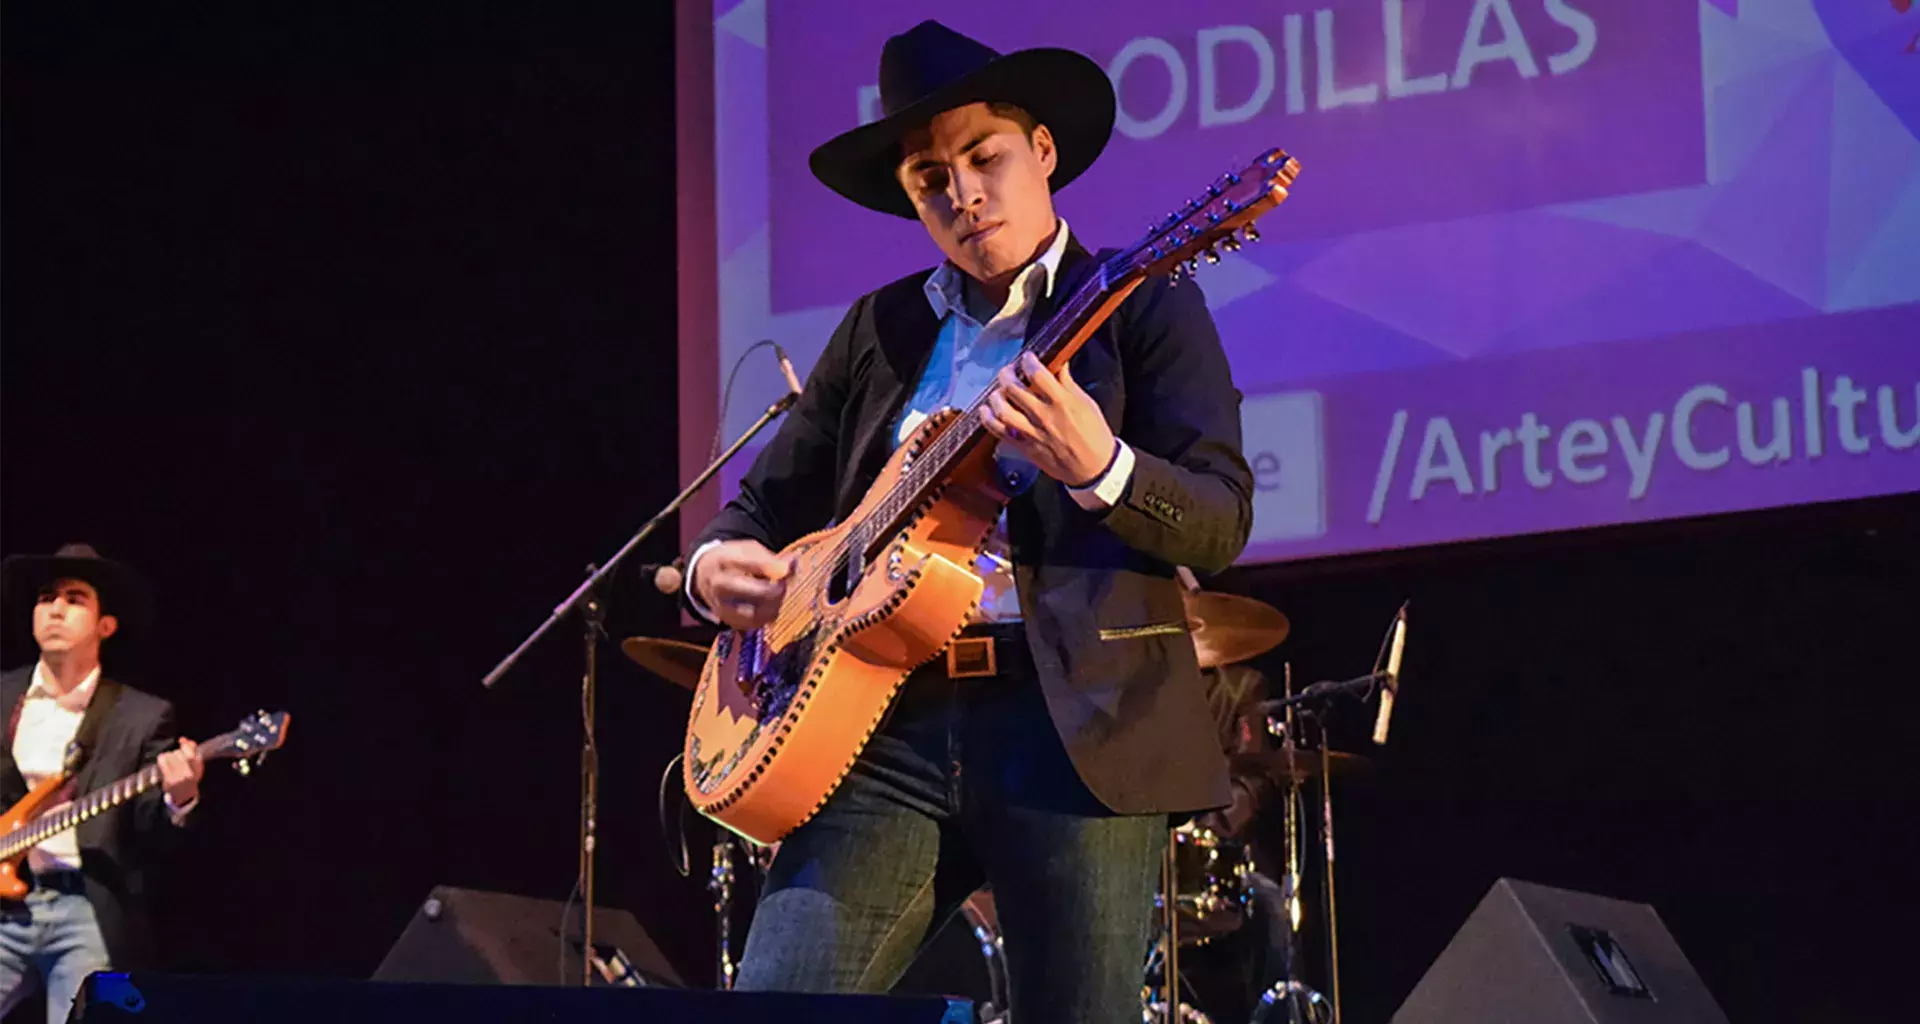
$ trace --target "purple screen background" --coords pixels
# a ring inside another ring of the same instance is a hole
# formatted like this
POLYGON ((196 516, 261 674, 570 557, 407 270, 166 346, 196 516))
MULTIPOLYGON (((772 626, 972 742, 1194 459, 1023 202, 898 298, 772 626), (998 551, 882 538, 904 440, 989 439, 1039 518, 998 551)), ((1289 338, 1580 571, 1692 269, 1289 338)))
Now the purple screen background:
MULTIPOLYGON (((962 10, 924 2, 718 3, 714 7, 721 372, 757 339, 772 337, 809 365, 853 298, 938 258, 918 225, 853 208, 806 172, 811 147, 873 114, 876 59, 886 37, 931 16, 1003 50, 1058 44, 1089 54, 1117 81, 1122 123, 1099 164, 1057 197, 1061 212, 1090 246, 1120 245, 1213 179, 1275 145, 1303 165, 1291 198, 1262 221, 1264 240, 1200 274, 1245 400, 1246 451, 1257 475, 1254 536, 1243 561, 1283 560, 1920 490, 1920 55, 1907 50, 1920 24, 1881 0, 1370 0, 1358 3, 1230 0, 1104 4, 1097 19, 1072 6, 982 0, 962 10)), ((779 388, 764 367, 741 374, 725 430, 741 431, 779 388)))

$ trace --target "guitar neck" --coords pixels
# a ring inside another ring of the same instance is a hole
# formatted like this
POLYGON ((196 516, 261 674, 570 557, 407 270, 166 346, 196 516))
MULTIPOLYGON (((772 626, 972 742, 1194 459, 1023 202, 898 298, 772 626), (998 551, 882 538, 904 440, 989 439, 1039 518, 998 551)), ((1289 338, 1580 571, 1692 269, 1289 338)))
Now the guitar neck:
POLYGON ((92 792, 52 814, 41 816, 8 833, 0 843, 0 859, 10 858, 84 822, 89 819, 128 802, 160 784, 161 777, 158 765, 148 765, 140 770, 92 792))
MULTIPOLYGON (((73 801, 56 812, 33 818, 0 838, 0 861, 11 859, 54 836, 76 827, 83 822, 122 805, 159 785, 162 776, 157 764, 150 764, 135 772, 73 801)), ((198 747, 203 762, 245 756, 248 750, 239 741, 239 733, 228 732, 207 740, 198 747)))
MULTIPOLYGON (((908 515, 936 487, 947 479, 982 444, 992 439, 979 420, 980 401, 975 401, 914 460, 887 498, 870 517, 871 531, 866 534, 866 561, 903 526, 908 515)), ((1056 373, 1079 349, 1094 330, 1141 279, 1138 275, 1128 274, 1116 283, 1114 268, 1102 263, 1074 290, 1049 319, 1023 346, 1022 354, 1031 353, 1056 373)))

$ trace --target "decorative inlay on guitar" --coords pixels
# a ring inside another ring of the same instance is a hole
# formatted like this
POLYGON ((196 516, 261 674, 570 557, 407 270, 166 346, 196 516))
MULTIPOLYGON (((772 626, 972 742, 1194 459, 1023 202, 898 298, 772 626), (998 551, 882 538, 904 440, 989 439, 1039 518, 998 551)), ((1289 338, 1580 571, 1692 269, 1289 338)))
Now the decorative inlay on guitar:
MULTIPOLYGON (((709 655, 694 700, 685 747, 683 783, 696 809, 758 843, 776 842, 813 815, 844 778, 909 674, 951 644, 980 600, 984 584, 971 568, 1010 497, 994 473, 992 436, 980 425, 977 402, 965 409, 944 409, 922 422, 893 454, 856 509, 839 524, 801 538, 780 553, 794 562, 781 607, 772 622, 757 631, 721 633, 709 655)), ((1226 175, 1183 209, 1155 225, 1141 241, 1101 262, 1023 347, 1056 374, 1136 287, 1153 275, 1182 275, 1219 258, 1214 248, 1238 249, 1241 235, 1257 240, 1252 223, 1285 199, 1299 166, 1282 151, 1272 150, 1238 173, 1226 175)))

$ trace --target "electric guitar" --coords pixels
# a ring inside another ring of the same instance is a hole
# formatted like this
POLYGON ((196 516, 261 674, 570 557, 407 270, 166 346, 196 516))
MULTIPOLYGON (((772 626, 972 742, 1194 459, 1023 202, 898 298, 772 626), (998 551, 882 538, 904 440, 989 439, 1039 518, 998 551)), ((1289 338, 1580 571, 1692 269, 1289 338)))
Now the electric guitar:
MULTIPOLYGON (((159 766, 153 764, 71 802, 52 813, 41 815, 41 809, 63 789, 78 766, 78 750, 70 747, 64 771, 40 782, 0 818, 0 899, 19 900, 28 893, 28 884, 18 876, 19 867, 31 848, 87 820, 127 802, 161 783, 159 766)), ((211 738, 198 746, 202 760, 235 759, 237 770, 246 775, 254 763, 284 743, 290 718, 287 713, 260 711, 240 722, 235 730, 211 738)))
MULTIPOLYGON (((695 808, 724 826, 763 845, 777 841, 812 816, 838 786, 870 738, 908 674, 949 647, 976 608, 985 584, 970 568, 1010 498, 994 473, 992 439, 977 419, 984 396, 964 410, 945 409, 928 418, 897 448, 857 508, 843 522, 795 541, 780 554, 795 561, 780 609, 768 626, 750 632, 722 631, 709 652, 694 699, 684 748, 683 784, 695 808)), ((1237 250, 1241 235, 1258 240, 1253 222, 1284 200, 1299 168, 1296 162, 1277 148, 1210 186, 1205 193, 1152 227, 1142 240, 1102 262, 1023 348, 1056 374, 1132 291, 1152 275, 1180 276, 1219 259, 1215 247, 1237 250)))

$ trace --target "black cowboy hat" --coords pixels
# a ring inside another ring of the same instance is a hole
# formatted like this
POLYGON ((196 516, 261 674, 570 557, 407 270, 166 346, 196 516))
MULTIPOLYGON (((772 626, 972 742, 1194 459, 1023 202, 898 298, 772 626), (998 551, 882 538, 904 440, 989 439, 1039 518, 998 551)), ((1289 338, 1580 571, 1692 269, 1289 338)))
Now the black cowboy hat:
POLYGON ((886 41, 880 58, 879 87, 884 118, 832 138, 813 151, 808 164, 817 178, 838 193, 869 209, 911 219, 918 217, 896 174, 902 138, 942 112, 976 102, 1003 102, 1020 106, 1050 130, 1057 144, 1058 162, 1049 182, 1056 192, 1092 165, 1110 139, 1117 104, 1111 83, 1100 66, 1080 53, 1056 48, 1027 49, 1005 55, 930 19, 886 41))
POLYGON ((90 544, 73 543, 62 546, 54 555, 24 555, 7 557, 0 565, 0 596, 9 612, 34 606, 42 589, 61 579, 80 579, 90 584, 99 592, 101 614, 115 616, 122 631, 150 623, 152 616, 152 596, 146 581, 131 567, 102 557, 90 544))

